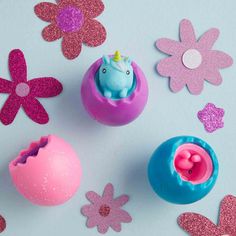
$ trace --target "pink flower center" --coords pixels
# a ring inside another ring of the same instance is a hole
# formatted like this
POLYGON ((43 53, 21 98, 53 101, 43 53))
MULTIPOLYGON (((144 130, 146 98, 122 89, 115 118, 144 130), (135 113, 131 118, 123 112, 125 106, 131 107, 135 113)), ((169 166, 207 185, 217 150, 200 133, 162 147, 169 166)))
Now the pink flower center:
POLYGON ((20 97, 26 97, 30 92, 30 88, 28 84, 22 82, 17 85, 15 90, 16 94, 20 97))
POLYGON ((193 184, 200 184, 205 182, 211 177, 213 170, 213 164, 210 156, 206 150, 199 146, 195 144, 191 143, 185 143, 187 144, 183 144, 178 147, 175 153, 174 162, 175 167, 177 172, 184 181, 187 181, 192 183, 193 184))
POLYGON ((84 16, 82 12, 77 8, 70 6, 65 8, 60 11, 57 17, 57 22, 60 29, 65 32, 74 32, 79 30, 82 26, 84 22, 84 16))
POLYGON ((196 69, 201 65, 202 61, 202 56, 200 52, 198 50, 194 49, 190 49, 188 50, 184 53, 182 57, 182 61, 185 67, 187 67, 189 69, 196 69))
POLYGON ((105 204, 101 205, 101 206, 99 210, 99 214, 104 217, 107 217, 109 215, 110 211, 111 210, 109 206, 105 204))

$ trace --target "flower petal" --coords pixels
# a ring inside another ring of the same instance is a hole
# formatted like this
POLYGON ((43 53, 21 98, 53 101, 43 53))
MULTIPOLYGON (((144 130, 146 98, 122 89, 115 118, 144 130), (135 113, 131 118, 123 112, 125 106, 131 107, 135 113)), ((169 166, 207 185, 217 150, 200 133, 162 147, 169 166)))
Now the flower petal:
POLYGON ((53 97, 58 95, 62 92, 63 88, 61 83, 56 79, 52 77, 44 77, 42 78, 36 78, 29 81, 28 82, 29 87, 30 85, 30 90, 34 97, 44 97, 42 98, 53 97))
POLYGON ((117 214, 116 212, 117 217, 120 221, 121 222, 126 223, 130 223, 132 220, 132 218, 128 212, 122 209, 118 209, 117 214))
POLYGON ((92 228, 98 225, 99 223, 99 222, 98 218, 94 217, 90 217, 89 219, 88 217, 86 224, 88 228, 92 228))
POLYGON ((113 200, 114 190, 114 188, 112 184, 110 183, 106 185, 104 189, 103 196, 103 200, 105 201, 109 201, 113 200))
POLYGON ((208 63, 211 68, 225 68, 230 67, 233 63, 233 59, 227 54, 223 52, 215 50, 212 50, 208 52, 209 54, 208 53, 209 58, 209 62, 208 63))
POLYGON ((121 224, 118 222, 112 222, 110 225, 113 230, 117 232, 120 232, 121 230, 121 224))
POLYGON ((219 71, 215 70, 217 71, 209 72, 208 72, 205 78, 205 80, 214 85, 220 85, 222 82, 222 77, 219 71))
POLYGON ((180 22, 180 38, 182 42, 188 43, 192 43, 196 42, 196 38, 193 26, 192 25, 191 21, 190 21, 186 19, 185 19, 180 22))
POLYGON ((199 77, 193 78, 189 77, 188 80, 189 81, 186 81, 187 86, 189 91, 194 95, 198 95, 202 92, 204 83, 204 79, 202 78, 197 78, 199 77))
POLYGON ((100 233, 104 234, 108 231, 109 225, 108 225, 104 222, 101 223, 97 225, 98 231, 100 233))
POLYGON ((104 6, 103 2, 100 0, 94 0, 86 1, 88 0, 85 0, 81 1, 83 4, 85 12, 86 15, 91 18, 94 18, 98 16, 103 12, 105 7, 104 6))
POLYGON ((113 206, 118 207, 120 207, 126 204, 129 200, 129 196, 127 195, 123 195, 119 197, 118 196, 115 200, 114 198, 113 205, 113 206))
POLYGON ((86 193, 86 197, 90 202, 95 204, 101 200, 101 196, 99 196, 96 192, 92 191, 90 191, 86 193))
POLYGON ((9 68, 12 80, 15 82, 19 83, 20 82, 26 82, 27 80, 27 68, 26 63, 23 52, 21 50, 17 49, 13 50, 12 50, 9 55, 9 68))
POLYGON ((42 34, 43 38, 47 41, 50 42, 60 39, 62 37, 62 33, 61 31, 56 24, 57 23, 51 23, 53 24, 49 24, 48 26, 43 29, 42 34))
POLYGON ((178 74, 179 68, 183 65, 179 64, 182 62, 177 59, 176 60, 173 56, 162 59, 159 63, 158 62, 157 69, 158 73, 163 76, 169 77, 169 76, 178 74))
POLYGON ((186 84, 186 80, 183 78, 176 77, 172 77, 171 76, 169 85, 171 90, 176 93, 177 92, 178 92, 183 89, 183 88, 186 84))
POLYGON ((216 225, 211 222, 210 220, 203 216, 198 214, 192 213, 184 213, 178 217, 178 223, 180 227, 188 233, 193 236, 214 236, 218 235, 219 231, 216 225))
POLYGON ((83 43, 87 45, 87 46, 94 47, 101 45, 106 39, 106 30, 102 24, 96 20, 92 19, 89 20, 88 19, 83 29, 84 34, 83 37, 83 43))
POLYGON ((65 35, 62 41, 62 49, 64 56, 68 59, 74 59, 79 56, 80 53, 82 48, 82 39, 81 34, 77 32, 78 33, 73 33, 65 35))
POLYGON ((54 20, 57 14, 57 5, 49 2, 42 2, 38 4, 34 7, 34 9, 35 13, 38 17, 44 21, 50 22, 54 20))
POLYGON ((219 224, 220 228, 222 228, 225 234, 234 235, 236 235, 236 197, 232 196, 233 195, 229 195, 225 197, 224 198, 221 203, 220 210, 219 224))
POLYGON ((179 42, 169 39, 165 38, 163 38, 156 41, 156 47, 161 51, 169 55, 173 55, 177 53, 178 51, 182 49, 183 51, 183 45, 179 42))
POLYGON ((86 205, 81 208, 81 213, 85 216, 90 217, 96 215, 97 215, 97 211, 96 213, 95 210, 94 205, 90 204, 91 205, 86 205))
POLYGON ((13 83, 11 81, 0 78, 0 93, 11 93, 13 88, 13 83))
POLYGON ((206 49, 211 49, 218 38, 219 37, 219 33, 220 33, 218 29, 214 28, 212 28, 202 35, 198 42, 201 47, 201 48, 206 49))
POLYGON ((72 5, 76 6, 83 11, 84 14, 89 18, 94 18, 100 15, 104 10, 104 5, 102 1, 100 0, 78 0, 61 0, 59 3, 60 10, 61 9, 65 7, 65 6, 72 5))
POLYGON ((5 125, 7 125, 11 124, 14 120, 19 110, 21 105, 21 101, 20 100, 15 94, 11 94, 6 101, 2 108, 0 112, 0 118, 1 122, 5 125))
POLYGON ((44 108, 38 100, 32 97, 26 97, 23 101, 22 105, 25 112, 28 116, 30 118, 35 122, 41 124, 46 124, 49 120, 48 114, 44 108))

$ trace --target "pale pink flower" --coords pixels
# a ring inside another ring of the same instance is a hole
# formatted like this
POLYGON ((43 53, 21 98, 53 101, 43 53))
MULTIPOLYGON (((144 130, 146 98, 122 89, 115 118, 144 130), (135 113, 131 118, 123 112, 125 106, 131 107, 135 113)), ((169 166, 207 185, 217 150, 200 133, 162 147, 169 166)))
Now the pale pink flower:
POLYGON ((189 20, 183 19, 180 24, 180 42, 165 38, 157 40, 156 45, 159 50, 171 56, 164 59, 157 65, 157 69, 160 75, 170 78, 170 87, 173 92, 178 92, 186 85, 191 93, 196 95, 200 94, 203 89, 204 79, 214 85, 221 85, 222 79, 219 69, 225 68, 231 66, 233 62, 232 58, 227 54, 223 52, 215 50, 211 50, 219 35, 219 30, 214 28, 209 30, 198 39, 196 38, 192 24, 189 20))
POLYGON ((128 212, 120 208, 128 202, 129 198, 127 195, 122 195, 114 199, 114 188, 112 184, 107 184, 101 197, 96 192, 91 191, 86 194, 87 198, 92 204, 83 206, 81 210, 82 214, 88 218, 86 224, 88 228, 92 228, 97 226, 98 232, 105 234, 108 230, 110 226, 114 231, 119 232, 121 231, 121 223, 128 223, 132 221, 132 219, 128 212))

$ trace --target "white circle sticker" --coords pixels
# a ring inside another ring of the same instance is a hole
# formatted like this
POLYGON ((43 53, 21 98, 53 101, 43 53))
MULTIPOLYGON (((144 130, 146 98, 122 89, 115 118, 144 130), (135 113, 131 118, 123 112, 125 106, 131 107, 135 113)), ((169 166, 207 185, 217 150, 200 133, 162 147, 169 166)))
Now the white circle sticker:
POLYGON ((190 49, 188 50, 184 53, 182 57, 182 61, 185 66, 190 69, 195 69, 199 67, 201 65, 202 61, 202 56, 200 52, 198 50, 194 49, 190 49))

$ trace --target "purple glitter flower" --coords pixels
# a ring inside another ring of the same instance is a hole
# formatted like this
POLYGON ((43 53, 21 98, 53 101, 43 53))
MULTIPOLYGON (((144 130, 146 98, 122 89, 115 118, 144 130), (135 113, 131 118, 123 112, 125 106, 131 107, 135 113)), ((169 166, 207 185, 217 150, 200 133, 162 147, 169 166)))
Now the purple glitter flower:
POLYGON ((80 29, 82 26, 84 22, 84 18, 83 14, 79 9, 72 7, 69 6, 61 10, 58 15, 57 18, 58 25, 61 30, 65 32, 74 32, 80 29))
POLYGON ((203 123, 206 131, 210 133, 214 132, 215 131, 220 128, 223 128, 224 126, 223 118, 224 116, 224 109, 220 108, 217 108, 214 104, 210 103, 208 103, 204 108, 204 109, 198 112, 198 116, 199 120, 203 123))

